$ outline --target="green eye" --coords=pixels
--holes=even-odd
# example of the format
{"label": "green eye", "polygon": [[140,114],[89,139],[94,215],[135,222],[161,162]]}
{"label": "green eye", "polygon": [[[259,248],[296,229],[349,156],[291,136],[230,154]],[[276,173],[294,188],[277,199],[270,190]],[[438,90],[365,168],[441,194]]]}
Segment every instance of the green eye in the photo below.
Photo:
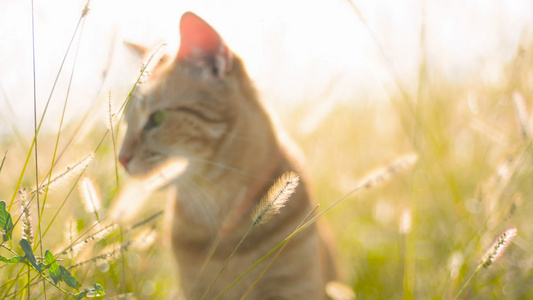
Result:
{"label": "green eye", "polygon": [[161,125],[166,118],[167,114],[165,111],[160,110],[155,112],[150,115],[149,119],[144,128],[145,130],[149,130],[153,128],[155,128]]}

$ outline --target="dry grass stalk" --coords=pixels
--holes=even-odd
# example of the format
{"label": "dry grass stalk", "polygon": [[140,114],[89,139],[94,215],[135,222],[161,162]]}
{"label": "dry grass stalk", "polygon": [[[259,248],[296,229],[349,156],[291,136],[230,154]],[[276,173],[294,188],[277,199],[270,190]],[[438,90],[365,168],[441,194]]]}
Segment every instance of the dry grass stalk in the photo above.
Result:
{"label": "dry grass stalk", "polygon": [[84,17],[90,12],[90,0],[86,2],[86,4],[82,11],[81,17],[83,18]]}
{"label": "dry grass stalk", "polygon": [[[300,226],[292,233],[275,247],[259,260],[251,267],[235,280],[214,299],[219,299],[222,295],[239,281],[268,256],[281,247],[297,234],[312,224],[323,215],[335,207],[351,195],[364,189],[371,188],[380,183],[382,183],[398,172],[411,166],[416,163],[418,156],[415,154],[411,154],[401,157],[389,165],[374,172],[370,175],[366,177],[351,191],[336,201],[327,208]],[[214,282],[213,282],[206,292],[204,294],[204,298]],[[251,226],[245,236],[250,230],[254,226]]]}
{"label": "dry grass stalk", "polygon": [[517,234],[517,230],[514,226],[504,231],[493,243],[487,250],[483,256],[480,265],[486,268],[496,261],[505,251],[509,244],[512,240]]}
{"label": "dry grass stalk", "polygon": [[66,167],[65,170],[58,174],[51,177],[47,184],[42,184],[37,191],[35,190],[29,193],[30,195],[37,192],[42,193],[48,189],[72,177],[81,172],[87,167],[94,157],[94,154],[90,154],[85,157],[77,162],[71,165]]}
{"label": "dry grass stalk", "polygon": [[80,182],[79,189],[80,189],[81,197],[82,201],[87,212],[92,213],[96,213],[101,207],[101,197],[97,187],[93,179],[88,177],[83,177]]}
{"label": "dry grass stalk", "polygon": [[[66,228],[66,229],[64,233],[65,235],[65,239],[68,245],[72,245],[75,241],[76,229],[76,221],[74,217],[73,216],[69,216],[67,221]],[[69,251],[69,258],[74,261],[74,257],[78,254],[71,251]],[[67,250],[64,250],[60,252],[63,253]],[[57,253],[61,251],[53,251]]]}
{"label": "dry grass stalk", "polygon": [[326,294],[331,298],[335,300],[352,300],[356,299],[355,292],[354,294],[353,290],[344,284],[336,281],[331,281],[326,284],[325,290],[326,288]]}
{"label": "dry grass stalk", "polygon": [[516,90],[512,96],[514,110],[516,115],[517,120],[521,135],[524,141],[528,141],[530,136],[528,122],[529,118],[527,110],[526,101],[522,94]]}
{"label": "dry grass stalk", "polygon": [[416,162],[418,158],[416,154],[411,154],[399,158],[389,165],[385,167],[378,169],[371,173],[361,180],[356,189],[364,188],[365,189],[369,189],[390,179],[393,175],[406,168],[412,165]]}
{"label": "dry grass stalk", "polygon": [[141,251],[148,249],[155,242],[157,237],[157,231],[151,228],[145,228],[145,229],[141,231],[138,234],[137,233],[133,239],[133,245],[136,250]]}
{"label": "dry grass stalk", "polygon": [[[146,62],[141,68],[141,75],[139,79],[139,84],[141,84],[145,82],[149,79],[151,75],[153,70],[163,61],[164,55],[162,49],[167,45],[164,43],[160,45],[154,50],[152,52],[149,56],[147,61]],[[138,46],[133,46],[136,47]]]}
{"label": "dry grass stalk", "polygon": [[94,233],[90,235],[86,238],[75,242],[65,249],[62,253],[65,254],[68,252],[76,253],[77,252],[84,246],[90,242],[97,242],[107,237],[114,231],[115,231],[118,226],[117,224],[111,224]]}
{"label": "dry grass stalk", "polygon": [[298,184],[299,176],[295,173],[290,171],[283,174],[274,184],[263,198],[258,206],[252,214],[252,223],[239,242],[235,247],[211,283],[202,296],[201,300],[205,299],[205,298],[229,262],[233,257],[237,250],[253,228],[257,225],[263,224],[269,221],[272,216],[278,213],[294,192]]}
{"label": "dry grass stalk", "polygon": [[484,205],[486,214],[491,216],[487,223],[491,226],[495,226],[499,223],[498,214],[490,214],[497,209],[498,201],[501,197],[522,164],[525,158],[527,151],[527,147],[525,149],[511,157],[507,158],[498,166],[496,171],[485,184],[481,185],[477,197],[481,203],[481,200],[487,204]]}
{"label": "dry grass stalk", "polygon": [[454,298],[454,300],[459,298],[459,297],[477,274],[478,274],[483,267],[487,268],[497,260],[504,252],[513,238],[517,235],[517,230],[515,227],[511,227],[498,236],[498,237],[491,246],[487,249],[485,253],[482,257],[481,261],[475,271],[463,285],[458,292]]}
{"label": "dry grass stalk", "polygon": [[[272,265],[277,258],[285,248],[286,247],[288,243],[284,243],[281,247],[270,261],[265,267],[260,274],[253,283],[249,286],[247,290],[240,299],[240,300],[244,300],[254,287],[265,274]],[[297,228],[299,228],[313,215],[320,205],[316,204],[315,206],[307,215],[298,226]]]}
{"label": "dry grass stalk", "polygon": [[281,208],[285,206],[285,204],[294,192],[299,182],[299,176],[293,172],[286,172],[281,176],[269,190],[266,196],[264,196],[259,205],[252,214],[253,226],[259,225],[268,222],[273,215],[278,214]]}
{"label": "dry grass stalk", "polygon": [[[193,282],[189,287],[189,291],[192,291],[198,282],[198,281],[203,274],[207,266],[222,240],[228,233],[232,231],[235,225],[240,218],[241,213],[238,207],[245,202],[245,190],[243,189],[240,194],[236,198],[241,200],[240,202],[236,202],[230,212],[226,215],[218,232],[215,239],[212,244],[200,269]],[[179,295],[177,299],[182,299],[183,295]],[[184,293],[187,291],[183,290],[180,292]]]}
{"label": "dry grass stalk", "polygon": [[147,179],[145,182],[145,187],[149,192],[155,191],[163,187],[168,184],[175,179],[185,171],[189,162],[186,159],[180,158],[169,160],[169,161],[149,174]]}
{"label": "dry grass stalk", "polygon": [[106,126],[111,132],[113,136],[113,143],[114,141],[114,126],[113,126],[115,118],[116,118],[117,114],[118,113],[113,113],[111,100],[112,102],[112,97],[111,90],[108,95],[108,104],[107,111]]}
{"label": "dry grass stalk", "polygon": [[30,203],[28,200],[28,194],[25,188],[23,188],[18,191],[18,195],[20,203],[21,210],[22,230],[22,238],[27,240],[31,245],[34,239],[32,221],[30,209],[29,207]]}
{"label": "dry grass stalk", "polygon": [[462,252],[458,251],[454,251],[451,255],[448,262],[450,272],[450,276],[452,279],[456,279],[459,275],[460,274],[460,270],[464,262],[464,257]]}
{"label": "dry grass stalk", "polygon": [[0,172],[1,172],[5,162],[7,155],[7,151],[8,153],[7,149],[4,154],[1,162],[0,163]]}
{"label": "dry grass stalk", "polygon": [[405,208],[402,212],[400,218],[399,230],[401,234],[407,234],[411,232],[412,226],[412,219],[411,210],[407,208]]}
{"label": "dry grass stalk", "polygon": [[113,250],[110,250],[100,255],[93,257],[89,259],[73,265],[68,268],[69,269],[70,269],[84,265],[90,263],[95,263],[103,261],[107,262],[117,258],[121,253],[123,251],[127,251],[129,248],[133,243],[132,241],[127,241],[125,242],[120,245],[116,246],[115,245]]}
{"label": "dry grass stalk", "polygon": [[502,147],[508,147],[509,143],[508,135],[501,130],[494,127],[488,124],[488,122],[478,119],[473,119],[469,124],[470,128],[471,128],[493,141],[496,145],[500,145]]}

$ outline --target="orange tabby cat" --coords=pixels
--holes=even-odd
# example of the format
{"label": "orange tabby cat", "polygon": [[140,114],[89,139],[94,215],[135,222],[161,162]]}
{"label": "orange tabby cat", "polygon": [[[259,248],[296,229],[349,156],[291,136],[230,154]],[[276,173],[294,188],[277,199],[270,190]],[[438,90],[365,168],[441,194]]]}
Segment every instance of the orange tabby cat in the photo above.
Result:
{"label": "orange tabby cat", "polygon": [[[251,224],[250,214],[276,179],[289,169],[298,171],[294,161],[280,144],[268,115],[260,103],[256,92],[240,58],[231,52],[216,31],[195,14],[188,12],[182,16],[180,25],[181,43],[176,57],[160,64],[153,72],[152,76],[128,105],[126,112],[128,128],[119,159],[128,172],[134,175],[148,173],[172,158],[180,157],[188,159],[188,168],[175,182],[178,191],[173,219],[172,234],[173,250],[178,262],[181,285],[188,299],[201,299],[233,250]],[[326,282],[335,279],[335,270],[328,246],[320,227],[315,224],[297,235],[291,240],[251,291],[246,299],[326,299],[324,288]],[[214,298],[259,259],[288,236],[314,207],[304,177],[284,208],[267,223],[253,228],[207,294],[206,299]],[[225,293],[222,299],[239,299],[260,275],[272,255]],[[200,271],[210,248],[219,234],[224,236],[203,272]]]}

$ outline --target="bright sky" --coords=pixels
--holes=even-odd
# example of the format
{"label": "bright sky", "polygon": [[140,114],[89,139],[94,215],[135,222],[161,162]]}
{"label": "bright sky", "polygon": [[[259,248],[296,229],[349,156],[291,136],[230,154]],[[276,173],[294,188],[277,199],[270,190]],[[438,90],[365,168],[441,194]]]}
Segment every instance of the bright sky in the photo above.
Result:
{"label": "bright sky", "polygon": [[[498,1],[494,0],[408,0],[370,1],[354,0],[366,23],[362,23],[346,0],[291,0],[250,1],[192,0],[175,1],[155,0],[93,0],[83,28],[69,101],[69,116],[75,116],[75,111],[87,109],[99,95],[106,97],[110,89],[118,98],[134,80],[140,66],[122,45],[123,40],[148,46],[167,41],[169,53],[175,51],[179,43],[178,26],[180,15],[187,10],[195,12],[219,31],[229,46],[245,60],[250,73],[267,102],[274,108],[289,104],[307,103],[318,107],[326,101],[360,101],[386,98],[382,87],[393,85],[389,66],[411,90],[415,88],[421,49],[421,23],[425,23],[426,35],[425,45],[431,70],[460,81],[483,75],[488,82],[497,83],[503,64],[513,56],[522,37],[531,44],[533,33],[533,2],[529,0]],[[0,134],[11,131],[12,123],[21,128],[33,128],[33,100],[31,22],[31,1],[1,0],[0,5],[0,129]],[[79,0],[35,0],[35,40],[38,113],[43,109],[85,1]],[[63,106],[77,48],[77,39],[72,47],[50,107],[50,119],[56,119]],[[105,83],[103,73],[109,63],[110,68]],[[382,53],[370,33],[377,38]]]}

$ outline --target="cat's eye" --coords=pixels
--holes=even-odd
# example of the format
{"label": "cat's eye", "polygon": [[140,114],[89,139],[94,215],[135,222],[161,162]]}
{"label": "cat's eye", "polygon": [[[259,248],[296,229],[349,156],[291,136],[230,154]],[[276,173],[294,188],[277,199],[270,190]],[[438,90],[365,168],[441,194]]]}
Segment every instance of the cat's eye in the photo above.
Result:
{"label": "cat's eye", "polygon": [[166,118],[167,114],[166,111],[160,110],[159,111],[155,111],[155,112],[151,114],[144,128],[145,130],[149,130],[160,126]]}

